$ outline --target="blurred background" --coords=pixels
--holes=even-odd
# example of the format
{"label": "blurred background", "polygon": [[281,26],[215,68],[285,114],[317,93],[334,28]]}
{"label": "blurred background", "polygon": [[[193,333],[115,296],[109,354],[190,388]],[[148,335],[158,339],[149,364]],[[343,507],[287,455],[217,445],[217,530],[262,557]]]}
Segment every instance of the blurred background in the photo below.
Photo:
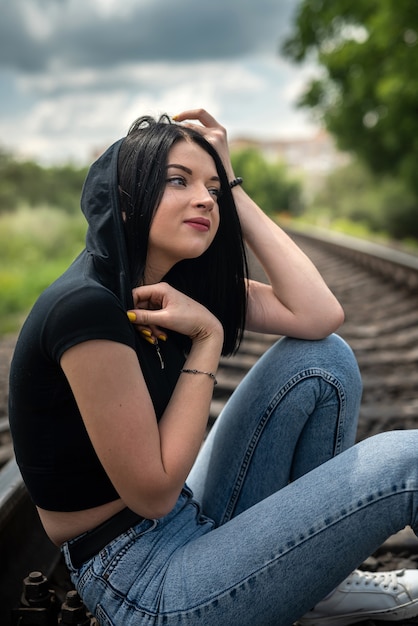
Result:
{"label": "blurred background", "polygon": [[177,113],[187,108],[206,107],[228,130],[236,173],[244,178],[246,189],[262,207],[281,223],[338,230],[416,252],[418,239],[418,6],[415,0],[303,0],[212,0],[207,3],[185,0],[0,0],[0,335],[16,332],[38,293],[63,271],[84,245],[85,224],[79,210],[80,191],[89,164],[112,142],[125,135],[133,119],[144,114]]}

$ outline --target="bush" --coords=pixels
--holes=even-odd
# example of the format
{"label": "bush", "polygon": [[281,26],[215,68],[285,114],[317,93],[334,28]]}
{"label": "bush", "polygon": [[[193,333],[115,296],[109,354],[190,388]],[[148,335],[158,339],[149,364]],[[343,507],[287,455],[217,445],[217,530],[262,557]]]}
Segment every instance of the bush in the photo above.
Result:
{"label": "bush", "polygon": [[363,224],[372,232],[386,232],[391,238],[398,239],[409,237],[418,237],[418,200],[402,181],[388,176],[376,177],[363,165],[358,160],[334,172],[329,176],[325,184],[314,200],[312,210],[320,210],[327,213],[330,220],[344,219]]}
{"label": "bush", "polygon": [[74,214],[79,208],[80,193],[87,169],[68,164],[46,168],[32,161],[19,161],[11,155],[0,150],[0,214],[14,210],[23,204],[35,207],[50,205]]}
{"label": "bush", "polygon": [[269,162],[262,155],[258,149],[250,148],[231,153],[231,157],[233,168],[245,180],[245,189],[253,200],[268,214],[286,213],[295,216],[302,212],[301,185],[297,180],[290,180],[286,165],[280,162]]}
{"label": "bush", "polygon": [[77,217],[49,208],[43,208],[35,211],[27,208],[21,208],[13,213],[3,214],[0,218],[0,334],[16,330],[40,293],[56,278],[63,272],[84,246],[86,223],[81,213]]}

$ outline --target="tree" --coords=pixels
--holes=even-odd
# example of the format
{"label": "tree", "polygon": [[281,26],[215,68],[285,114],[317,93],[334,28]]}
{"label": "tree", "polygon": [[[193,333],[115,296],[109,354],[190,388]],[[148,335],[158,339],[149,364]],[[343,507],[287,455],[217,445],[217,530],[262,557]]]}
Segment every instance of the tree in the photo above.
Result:
{"label": "tree", "polygon": [[361,161],[355,160],[345,166],[331,173],[314,199],[311,209],[311,214],[327,216],[334,220],[340,218],[363,224],[370,231],[390,233],[394,239],[418,238],[418,221],[416,217],[416,198],[401,179],[395,179],[389,175],[375,176]]}
{"label": "tree", "polygon": [[244,178],[246,191],[261,208],[268,214],[273,215],[279,212],[286,212],[295,215],[299,214],[302,210],[301,187],[300,183],[289,178],[286,165],[280,162],[273,163],[266,160],[257,148],[246,148],[232,153],[231,158],[234,169]]}
{"label": "tree", "polygon": [[327,128],[335,137],[341,149],[354,152],[377,173],[388,172],[403,179],[418,197],[418,178],[416,171],[418,160],[418,6],[415,0],[302,0],[295,18],[294,31],[284,43],[282,50],[285,55],[297,63],[314,55],[323,70],[323,76],[311,81],[298,105],[310,107],[324,122]]}
{"label": "tree", "polygon": [[17,159],[12,155],[0,149],[0,213],[14,211],[19,205],[27,205],[33,208],[48,205],[70,212],[78,212],[80,195],[87,169],[82,167],[76,167],[70,164],[46,168],[31,160],[23,161]]}

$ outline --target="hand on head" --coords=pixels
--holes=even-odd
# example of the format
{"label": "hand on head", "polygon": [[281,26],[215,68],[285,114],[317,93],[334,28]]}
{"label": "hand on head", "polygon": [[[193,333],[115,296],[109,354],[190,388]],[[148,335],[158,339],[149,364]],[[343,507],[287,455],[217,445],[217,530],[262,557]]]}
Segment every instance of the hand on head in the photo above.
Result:
{"label": "hand on head", "polygon": [[[200,108],[184,111],[172,117],[173,121],[184,123],[186,126],[195,130],[201,134],[214,146],[221,158],[229,178],[233,178],[233,171],[230,162],[229,152],[226,129],[220,124],[205,110]],[[200,122],[195,123],[194,121]]]}

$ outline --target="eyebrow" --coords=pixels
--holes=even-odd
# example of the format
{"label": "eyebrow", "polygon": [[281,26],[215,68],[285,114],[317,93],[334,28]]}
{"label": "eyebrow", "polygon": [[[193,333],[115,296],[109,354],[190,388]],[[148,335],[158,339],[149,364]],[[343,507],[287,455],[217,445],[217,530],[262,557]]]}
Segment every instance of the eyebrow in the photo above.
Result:
{"label": "eyebrow", "polygon": [[[181,170],[189,174],[190,175],[194,174],[193,173],[191,169],[183,165],[179,164],[168,164],[166,168],[167,169],[172,168],[176,168]],[[217,176],[213,176],[209,179],[215,181],[220,182],[220,178]]]}

